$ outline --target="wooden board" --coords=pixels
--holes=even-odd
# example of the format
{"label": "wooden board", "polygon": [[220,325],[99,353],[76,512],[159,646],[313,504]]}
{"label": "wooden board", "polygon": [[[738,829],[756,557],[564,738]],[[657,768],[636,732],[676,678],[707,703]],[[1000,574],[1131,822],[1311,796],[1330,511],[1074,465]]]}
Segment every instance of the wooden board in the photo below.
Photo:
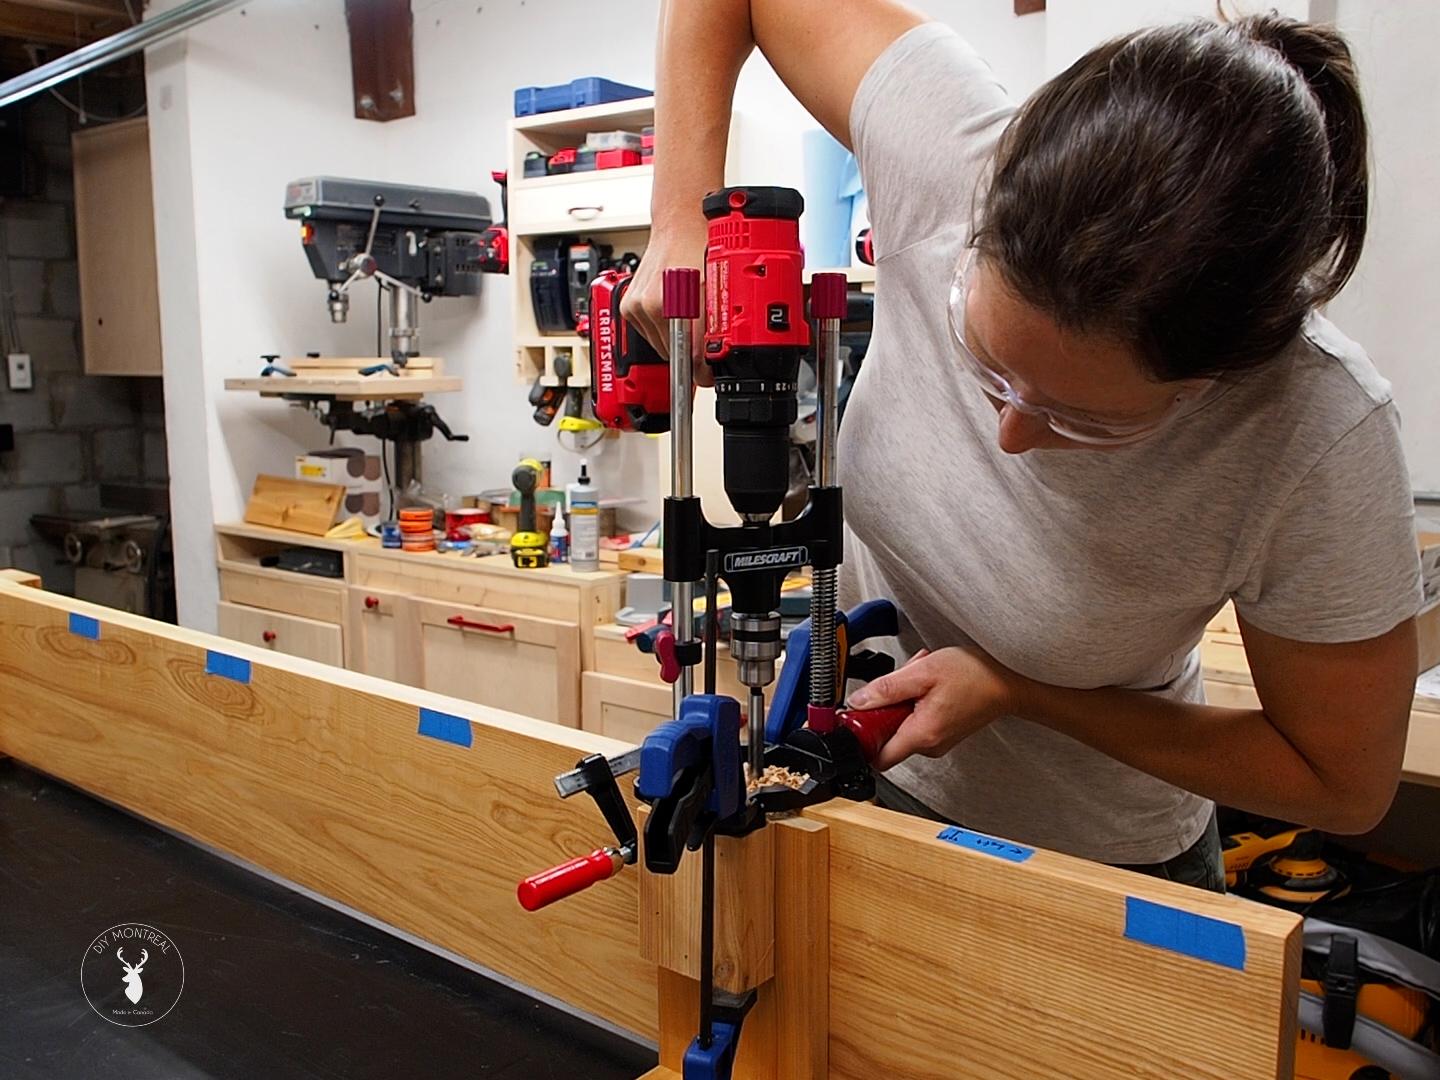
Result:
{"label": "wooden board", "polygon": [[81,305],[84,370],[89,374],[120,375],[161,375],[163,369],[159,311],[155,232],[147,119],[138,119],[80,129],[72,135],[75,190],[75,227]]}
{"label": "wooden board", "polygon": [[[656,1034],[655,974],[638,956],[638,875],[633,871],[538,914],[525,914],[514,898],[516,882],[532,872],[594,848],[607,834],[590,800],[556,799],[551,778],[590,752],[618,753],[623,744],[189,631],[0,581],[0,751],[160,823],[262,867],[572,1005],[652,1039]],[[470,748],[416,734],[421,707],[467,718]],[[247,684],[205,673],[208,648],[251,662]],[[99,620],[99,641],[69,632],[71,611]]]}
{"label": "wooden board", "polygon": [[329,529],[344,498],[345,490],[342,485],[320,483],[264,474],[259,474],[256,479],[244,516],[247,522],[321,536]]}
{"label": "wooden board", "polygon": [[0,570],[0,579],[21,585],[38,589],[42,588],[42,581],[38,575],[22,570],[6,568]]}
{"label": "wooden board", "polygon": [[[1295,1041],[1300,920],[1289,913],[1040,850],[1021,863],[939,841],[937,825],[870,807],[836,802],[806,813],[829,826],[830,1012],[830,1077],[842,1080],[1067,1080],[1118,1077],[1200,1080],[1290,1078]],[[1128,896],[1238,926],[1244,942],[1243,971],[1126,938]]]}
{"label": "wooden board", "polygon": [[459,376],[393,376],[383,372],[368,376],[353,374],[331,374],[297,375],[293,377],[251,377],[229,378],[224,381],[225,390],[257,392],[265,396],[310,395],[355,401],[402,400],[419,399],[432,394],[459,391],[463,384]]}

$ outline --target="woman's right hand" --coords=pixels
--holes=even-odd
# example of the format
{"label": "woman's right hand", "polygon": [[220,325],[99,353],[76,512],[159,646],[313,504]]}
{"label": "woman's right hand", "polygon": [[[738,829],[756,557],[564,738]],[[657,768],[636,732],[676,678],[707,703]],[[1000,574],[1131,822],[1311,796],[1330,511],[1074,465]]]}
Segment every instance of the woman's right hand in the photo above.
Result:
{"label": "woman's right hand", "polygon": [[[682,229],[658,227],[652,231],[651,240],[621,304],[621,316],[640,332],[661,355],[670,360],[668,324],[663,315],[663,271],[670,268],[690,267],[703,269],[706,232],[705,219],[699,218],[697,227]],[[692,363],[696,385],[713,386],[713,378],[708,365],[701,359],[703,344],[703,314],[693,337]]]}

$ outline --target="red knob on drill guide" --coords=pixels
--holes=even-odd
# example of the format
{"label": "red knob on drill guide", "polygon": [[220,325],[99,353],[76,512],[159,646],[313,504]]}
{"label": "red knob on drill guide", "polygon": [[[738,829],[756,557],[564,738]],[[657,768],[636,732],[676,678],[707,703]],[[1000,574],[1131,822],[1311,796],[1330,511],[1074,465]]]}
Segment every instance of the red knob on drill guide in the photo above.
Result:
{"label": "red knob on drill guide", "polygon": [[613,876],[626,864],[619,850],[600,848],[588,855],[575,858],[527,878],[518,885],[517,894],[521,906],[528,911],[536,911],[552,903],[570,896]]}
{"label": "red knob on drill guide", "polygon": [[909,701],[895,705],[875,709],[842,711],[838,715],[839,722],[854,734],[861,747],[862,752],[867,762],[873,761],[884,746],[913,711],[915,702]]}

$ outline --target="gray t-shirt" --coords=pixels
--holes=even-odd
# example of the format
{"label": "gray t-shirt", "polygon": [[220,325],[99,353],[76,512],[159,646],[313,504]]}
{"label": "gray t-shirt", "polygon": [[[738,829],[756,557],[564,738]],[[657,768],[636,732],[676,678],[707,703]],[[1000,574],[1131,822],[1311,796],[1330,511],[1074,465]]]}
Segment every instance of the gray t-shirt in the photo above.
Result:
{"label": "gray t-shirt", "polygon": [[[846,605],[871,597],[892,597],[904,613],[898,655],[972,642],[1024,676],[1069,688],[1128,687],[1189,701],[1203,700],[1197,645],[1208,620],[1231,597],[1246,621],[1273,634],[1314,643],[1377,637],[1416,612],[1420,594],[1412,499],[1389,389],[1360,348],[1317,314],[1288,351],[1147,441],[1111,452],[1038,450],[1010,456],[996,446],[996,411],[952,351],[946,314],[948,285],[968,234],[974,195],[1015,106],[986,64],[952,30],[929,23],[904,34],[870,68],[852,104],[851,129],[869,200],[878,256],[875,336],[846,415],[839,447],[849,529],[842,592]],[[940,759],[914,758],[888,773],[903,789],[967,826],[1108,863],[1150,863],[1173,857],[1198,839],[1212,803],[1032,722],[1008,717],[994,722]]]}

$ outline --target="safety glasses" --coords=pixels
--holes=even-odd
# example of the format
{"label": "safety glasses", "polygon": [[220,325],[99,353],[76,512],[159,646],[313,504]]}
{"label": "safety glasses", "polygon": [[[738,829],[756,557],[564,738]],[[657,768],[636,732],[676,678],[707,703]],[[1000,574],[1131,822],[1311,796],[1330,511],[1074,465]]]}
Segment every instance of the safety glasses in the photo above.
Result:
{"label": "safety glasses", "polygon": [[1091,414],[1055,405],[1028,401],[1004,374],[981,360],[966,341],[966,308],[977,263],[977,249],[967,248],[959,262],[951,284],[949,300],[949,318],[953,336],[966,369],[991,398],[1020,412],[1044,418],[1051,430],[1069,440],[1096,446],[1120,446],[1139,442],[1159,432],[1183,412],[1211,396],[1219,383],[1214,382],[1178,384],[1175,394],[1149,414],[1119,418]]}

